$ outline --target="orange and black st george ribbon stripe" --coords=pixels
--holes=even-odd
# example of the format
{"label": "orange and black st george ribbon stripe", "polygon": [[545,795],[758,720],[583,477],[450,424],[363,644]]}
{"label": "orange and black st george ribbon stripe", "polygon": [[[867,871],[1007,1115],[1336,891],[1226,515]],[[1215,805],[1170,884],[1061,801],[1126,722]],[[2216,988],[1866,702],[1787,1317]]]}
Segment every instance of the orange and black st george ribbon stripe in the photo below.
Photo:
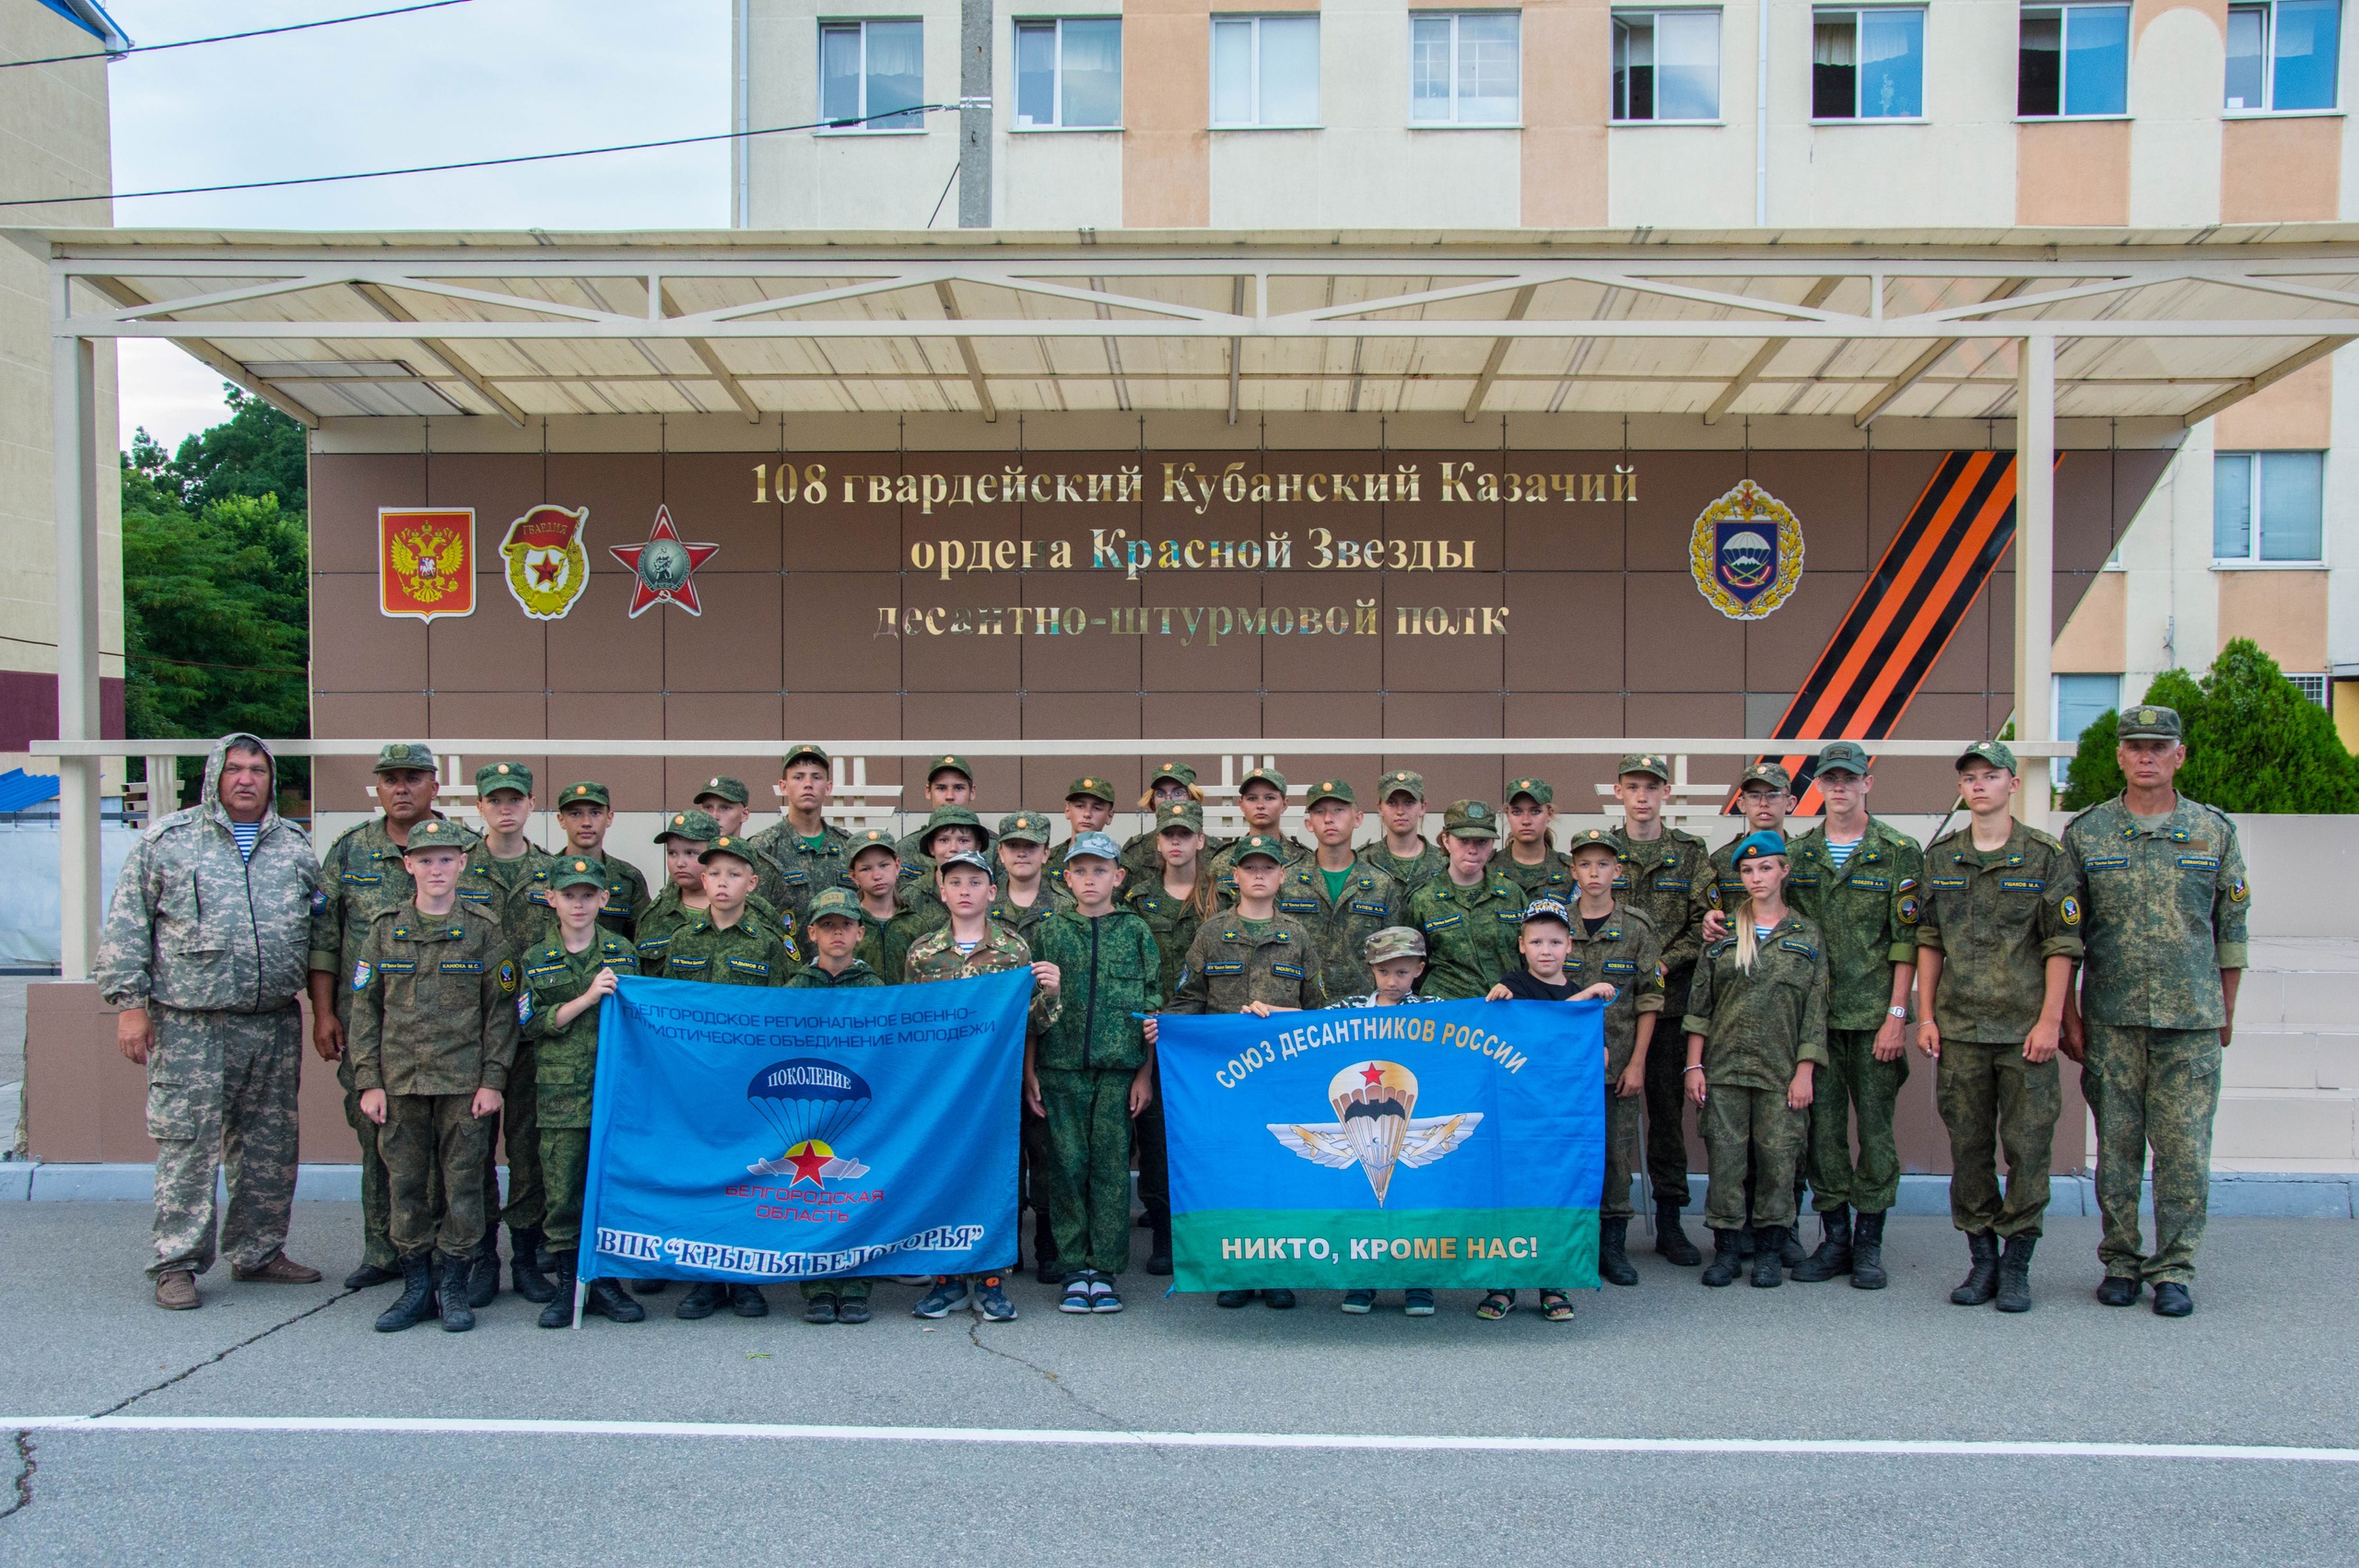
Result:
{"label": "orange and black st george ribbon stripe", "polygon": [[[1869,742],[1890,735],[2011,544],[2015,529],[2016,470],[2013,452],[1961,451],[1946,455],[1776,728],[1773,740],[1846,737]],[[1804,750],[1765,752],[1762,760],[1782,764],[1794,779],[1799,814],[1813,814],[1823,809],[1814,786],[1817,739]]]}

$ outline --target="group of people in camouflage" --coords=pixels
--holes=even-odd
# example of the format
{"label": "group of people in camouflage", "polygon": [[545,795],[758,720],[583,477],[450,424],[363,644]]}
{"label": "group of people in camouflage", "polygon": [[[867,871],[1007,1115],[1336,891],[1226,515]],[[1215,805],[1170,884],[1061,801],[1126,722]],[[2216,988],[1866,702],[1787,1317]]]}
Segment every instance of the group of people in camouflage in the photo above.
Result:
{"label": "group of people in camouflage", "polygon": [[[1835,1280],[1882,1288],[1884,1228],[1901,1178],[1893,1120],[1912,1050],[1934,1062],[1969,1270],[1952,1301],[2025,1311],[2068,1057],[2097,1120],[2103,1302],[2185,1316],[2207,1202],[2211,1128],[2243,954],[2248,889],[2233,825],[2173,788],[2184,754],[2177,714],[2147,706],[2119,718],[2124,794],[2075,818],[2060,840],[2014,820],[2017,765],[2005,744],[1979,742],[1956,759],[1966,824],[1923,848],[1868,810],[1873,773],[1862,746],[1836,741],[1818,755],[1819,825],[1790,838],[1792,780],[1767,762],[1743,775],[1741,836],[1718,850],[1667,824],[1668,759],[1625,755],[1614,787],[1622,821],[1555,842],[1554,790],[1539,778],[1511,780],[1504,811],[1478,799],[1451,802],[1432,842],[1421,776],[1394,770],[1377,780],[1381,832],[1366,845],[1354,786],[1327,778],[1298,792],[1270,768],[1239,780],[1240,838],[1207,837],[1201,788],[1185,762],[1157,766],[1137,804],[1151,825],[1118,845],[1111,783],[1085,775],[1068,790],[1061,844],[1046,813],[975,814],[973,768],[957,755],[929,762],[923,826],[902,838],[829,824],[832,761],[816,744],[787,750],[778,821],[749,835],[746,786],[717,775],[663,823],[663,892],[604,848],[612,799],[593,780],[557,791],[560,851],[542,851],[523,833],[537,804],[531,768],[499,761],[475,775],[479,835],[436,812],[437,759],[424,744],[386,745],[374,766],[380,811],[319,855],[276,811],[275,763],[257,737],[226,736],[209,758],[198,803],[155,822],[124,864],[105,929],[99,975],[125,1055],[147,1065],[157,1161],[156,1301],[196,1307],[196,1280],[225,1248],[239,1281],[317,1281],[284,1252],[294,1182],[301,996],[317,1053],[334,1062],[361,1154],[363,1260],[346,1286],[404,1285],[377,1327],[465,1328],[501,1289],[500,1226],[510,1231],[509,1283],[552,1328],[571,1321],[577,1280],[590,1313],[633,1322],[663,1283],[580,1278],[581,1221],[600,1000],[629,975],[752,986],[878,986],[1032,968],[1021,1141],[1037,1268],[1066,1312],[1115,1313],[1131,1252],[1133,1158],[1153,1274],[1171,1272],[1168,1161],[1155,1067],[1156,1016],[1514,998],[1605,1001],[1606,1141],[1599,1273],[1629,1286],[1633,1176],[1643,1164],[1653,1194],[1656,1251],[1714,1285]],[[917,1315],[1015,1316],[998,1272],[926,1281]],[[872,1281],[829,1279],[803,1287],[806,1320],[867,1321]],[[1708,1154],[1709,1262],[1684,1233],[1690,1111]],[[699,1283],[675,1305],[681,1318],[769,1311],[757,1286]],[[2139,1206],[2151,1149],[2156,1246],[2142,1248]],[[1222,1306],[1296,1305],[1275,1290],[1223,1292]],[[1805,1191],[1821,1225],[1805,1254],[1798,1224]],[[1505,1316],[1516,1293],[1488,1291],[1477,1315]],[[1543,1316],[1572,1316],[1560,1289],[1540,1293]],[[1655,1038],[1674,1002],[1681,1038]]]}

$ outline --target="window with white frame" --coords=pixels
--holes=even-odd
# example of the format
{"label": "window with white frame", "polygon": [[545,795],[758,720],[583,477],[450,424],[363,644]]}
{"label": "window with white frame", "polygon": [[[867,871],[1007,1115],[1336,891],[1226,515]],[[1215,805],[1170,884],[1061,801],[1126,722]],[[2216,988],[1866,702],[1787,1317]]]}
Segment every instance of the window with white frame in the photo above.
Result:
{"label": "window with white frame", "polygon": [[[2077,743],[2091,725],[2107,712],[2117,710],[2120,703],[2122,676],[2118,673],[2060,673],[2054,676],[2053,720],[2055,740]],[[2052,786],[2060,789],[2068,782],[2070,758],[2053,758],[2050,770]]]}
{"label": "window with white frame", "polygon": [[2254,562],[2318,564],[2322,561],[2323,451],[2263,451],[2259,452],[2220,452],[2215,455],[2213,559],[2228,566]]}
{"label": "window with white frame", "polygon": [[1813,12],[1813,118],[1818,120],[1911,119],[1923,117],[1924,10],[1919,7],[1884,6],[1856,9],[1818,8]]}
{"label": "window with white frame", "polygon": [[1720,11],[1697,8],[1658,11],[1615,11],[1613,15],[1612,62],[1612,118],[1619,123],[1716,122],[1719,117]]}
{"label": "window with white frame", "polygon": [[922,23],[915,19],[824,21],[819,25],[821,114],[841,131],[903,131],[922,129],[922,115],[914,111],[922,100]]}
{"label": "window with white frame", "polygon": [[1114,128],[1121,124],[1121,18],[1095,17],[1017,21],[1015,25],[1016,75],[1015,129]]}
{"label": "window with white frame", "polygon": [[1212,22],[1212,124],[1215,127],[1311,127],[1320,122],[1319,17],[1313,13],[1268,16],[1216,16]]}
{"label": "window with white frame", "polygon": [[2025,6],[2020,18],[2017,114],[2022,117],[2118,116],[2126,113],[2130,8],[2125,5]]}
{"label": "window with white frame", "polygon": [[2330,676],[2323,673],[2288,673],[2285,677],[2306,699],[2322,708],[2331,708]]}
{"label": "window with white frame", "polygon": [[2240,2],[2228,6],[2224,104],[2229,111],[2280,111],[2332,110],[2337,104],[2341,0],[2264,0],[2248,4]]}
{"label": "window with white frame", "polygon": [[1514,124],[1520,116],[1520,15],[1512,11],[1479,11],[1461,13],[1413,13],[1411,18],[1411,118],[1413,124]]}

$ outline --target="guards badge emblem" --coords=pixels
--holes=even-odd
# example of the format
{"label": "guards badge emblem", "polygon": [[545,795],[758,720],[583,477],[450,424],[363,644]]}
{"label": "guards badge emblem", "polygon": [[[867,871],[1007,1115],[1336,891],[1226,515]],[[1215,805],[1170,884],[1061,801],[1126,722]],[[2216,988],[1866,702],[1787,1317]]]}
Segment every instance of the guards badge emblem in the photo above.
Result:
{"label": "guards badge emblem", "polygon": [[1727,617],[1746,621],[1763,618],[1779,607],[1798,585],[1803,571],[1803,540],[1802,527],[1790,509],[1747,478],[1708,506],[1696,520],[1691,534],[1691,570],[1700,593]]}
{"label": "guards badge emblem", "polygon": [[563,619],[586,587],[590,564],[581,537],[586,525],[588,507],[570,510],[546,504],[535,506],[511,523],[499,548],[506,562],[506,580],[512,597],[529,617],[546,621]]}

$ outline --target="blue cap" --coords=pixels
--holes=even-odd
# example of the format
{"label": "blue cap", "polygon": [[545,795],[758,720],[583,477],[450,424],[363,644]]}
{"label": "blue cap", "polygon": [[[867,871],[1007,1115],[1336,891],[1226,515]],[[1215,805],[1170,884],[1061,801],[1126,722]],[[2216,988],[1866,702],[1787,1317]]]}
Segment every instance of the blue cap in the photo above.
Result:
{"label": "blue cap", "polygon": [[1077,835],[1071,842],[1063,858],[1067,862],[1080,857],[1094,857],[1118,862],[1120,859],[1120,848],[1111,837],[1101,832],[1092,831]]}
{"label": "blue cap", "polygon": [[1752,833],[1739,843],[1731,859],[1731,865],[1740,867],[1749,860],[1768,856],[1785,857],[1789,851],[1784,837],[1774,832],[1765,830]]}

